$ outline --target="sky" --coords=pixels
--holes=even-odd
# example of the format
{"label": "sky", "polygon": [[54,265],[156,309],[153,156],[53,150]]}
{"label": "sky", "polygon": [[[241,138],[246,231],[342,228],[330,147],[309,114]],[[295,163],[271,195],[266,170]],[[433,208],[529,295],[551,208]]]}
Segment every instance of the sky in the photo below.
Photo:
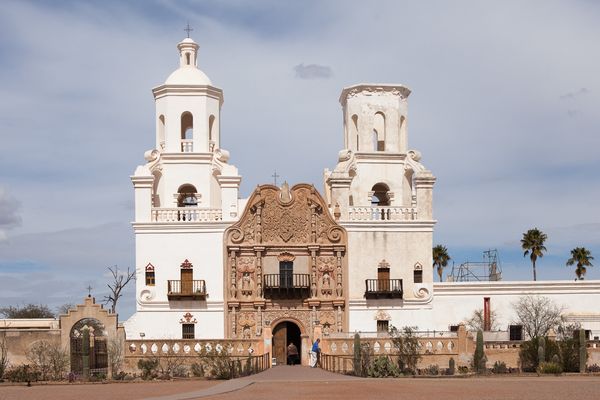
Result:
{"label": "sky", "polygon": [[[290,183],[309,182],[322,189],[322,169],[334,167],[343,143],[342,113],[338,99],[342,88],[359,83],[398,83],[410,87],[408,124],[409,148],[421,151],[424,165],[438,177],[434,192],[435,242],[447,246],[454,264],[482,260],[483,250],[498,249],[504,280],[531,280],[531,265],[519,247],[523,232],[536,226],[548,235],[546,255],[538,262],[538,279],[575,279],[573,268],[564,266],[572,248],[585,245],[600,262],[600,48],[600,3],[592,1],[286,1],[16,1],[0,1],[0,307],[31,302],[52,306],[80,302],[90,287],[99,302],[107,293],[108,267],[134,268],[133,189],[129,177],[154,143],[154,105],[151,88],[160,85],[178,65],[177,43],[185,37],[185,23],[192,25],[191,37],[200,45],[198,65],[225,94],[221,117],[221,143],[242,175],[241,197],[247,197],[256,184],[271,183],[274,170]],[[126,290],[118,308],[121,321],[133,313],[135,305],[133,285]],[[600,279],[600,264],[588,269],[587,279]]]}

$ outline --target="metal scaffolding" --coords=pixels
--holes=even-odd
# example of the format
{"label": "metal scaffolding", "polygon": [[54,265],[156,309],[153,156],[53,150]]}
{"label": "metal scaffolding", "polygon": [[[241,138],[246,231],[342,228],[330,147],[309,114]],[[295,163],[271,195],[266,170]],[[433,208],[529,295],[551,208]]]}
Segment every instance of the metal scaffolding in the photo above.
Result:
{"label": "metal scaffolding", "polygon": [[502,273],[500,261],[497,249],[489,249],[483,252],[483,261],[477,262],[472,262],[468,261],[461,264],[457,267],[453,265],[451,273],[448,280],[451,281],[461,282],[480,281],[500,281],[502,278]]}

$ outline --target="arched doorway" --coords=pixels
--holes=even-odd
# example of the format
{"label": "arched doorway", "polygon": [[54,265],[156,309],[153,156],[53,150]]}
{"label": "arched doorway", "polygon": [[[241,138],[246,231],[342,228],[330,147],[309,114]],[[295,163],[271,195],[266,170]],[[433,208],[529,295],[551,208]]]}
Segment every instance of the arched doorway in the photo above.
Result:
{"label": "arched doorway", "polygon": [[302,354],[302,344],[301,331],[298,325],[290,321],[283,321],[276,325],[273,331],[273,340],[272,344],[273,348],[273,357],[277,359],[277,365],[285,365],[287,362],[287,347],[291,342],[298,348],[299,358]]}
{"label": "arched doorway", "polygon": [[[88,368],[91,375],[100,373],[107,374],[108,361],[107,342],[105,327],[99,320],[92,318],[83,318],[74,324],[70,333],[70,348],[71,370],[80,374],[84,373],[84,368]],[[87,342],[88,350],[83,348],[87,345],[84,341],[84,335],[86,331],[89,338]],[[87,360],[84,362],[84,354],[87,353]]]}

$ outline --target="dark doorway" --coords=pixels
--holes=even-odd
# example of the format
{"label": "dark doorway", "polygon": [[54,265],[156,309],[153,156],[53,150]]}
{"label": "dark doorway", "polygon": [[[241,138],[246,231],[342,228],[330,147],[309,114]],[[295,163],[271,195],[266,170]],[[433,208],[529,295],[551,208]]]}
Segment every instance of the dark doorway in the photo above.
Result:
{"label": "dark doorway", "polygon": [[282,261],[279,263],[280,281],[280,288],[293,288],[293,262],[289,261]]}
{"label": "dark doorway", "polygon": [[275,326],[273,330],[273,357],[276,358],[278,365],[285,365],[287,362],[287,346],[292,342],[298,350],[299,358],[301,358],[302,352],[301,332],[299,327],[294,322],[284,321]]}

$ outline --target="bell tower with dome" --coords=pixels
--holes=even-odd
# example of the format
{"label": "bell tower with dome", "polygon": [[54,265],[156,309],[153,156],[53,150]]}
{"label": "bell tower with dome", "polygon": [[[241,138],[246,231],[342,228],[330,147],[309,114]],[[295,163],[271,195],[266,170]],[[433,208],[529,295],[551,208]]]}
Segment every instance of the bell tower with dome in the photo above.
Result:
{"label": "bell tower with dome", "polygon": [[223,260],[222,243],[224,230],[239,217],[238,192],[241,178],[236,167],[228,163],[229,153],[220,147],[220,110],[223,103],[223,93],[197,65],[199,45],[189,37],[178,43],[179,67],[167,77],[165,82],[152,90],[156,106],[156,147],[145,154],[146,163],[137,167],[132,178],[135,194],[135,219],[133,223],[136,241],[136,314],[125,323],[129,337],[182,337],[182,315],[193,315],[193,323],[185,324],[185,335],[190,338],[222,337],[224,333],[223,284]]}

